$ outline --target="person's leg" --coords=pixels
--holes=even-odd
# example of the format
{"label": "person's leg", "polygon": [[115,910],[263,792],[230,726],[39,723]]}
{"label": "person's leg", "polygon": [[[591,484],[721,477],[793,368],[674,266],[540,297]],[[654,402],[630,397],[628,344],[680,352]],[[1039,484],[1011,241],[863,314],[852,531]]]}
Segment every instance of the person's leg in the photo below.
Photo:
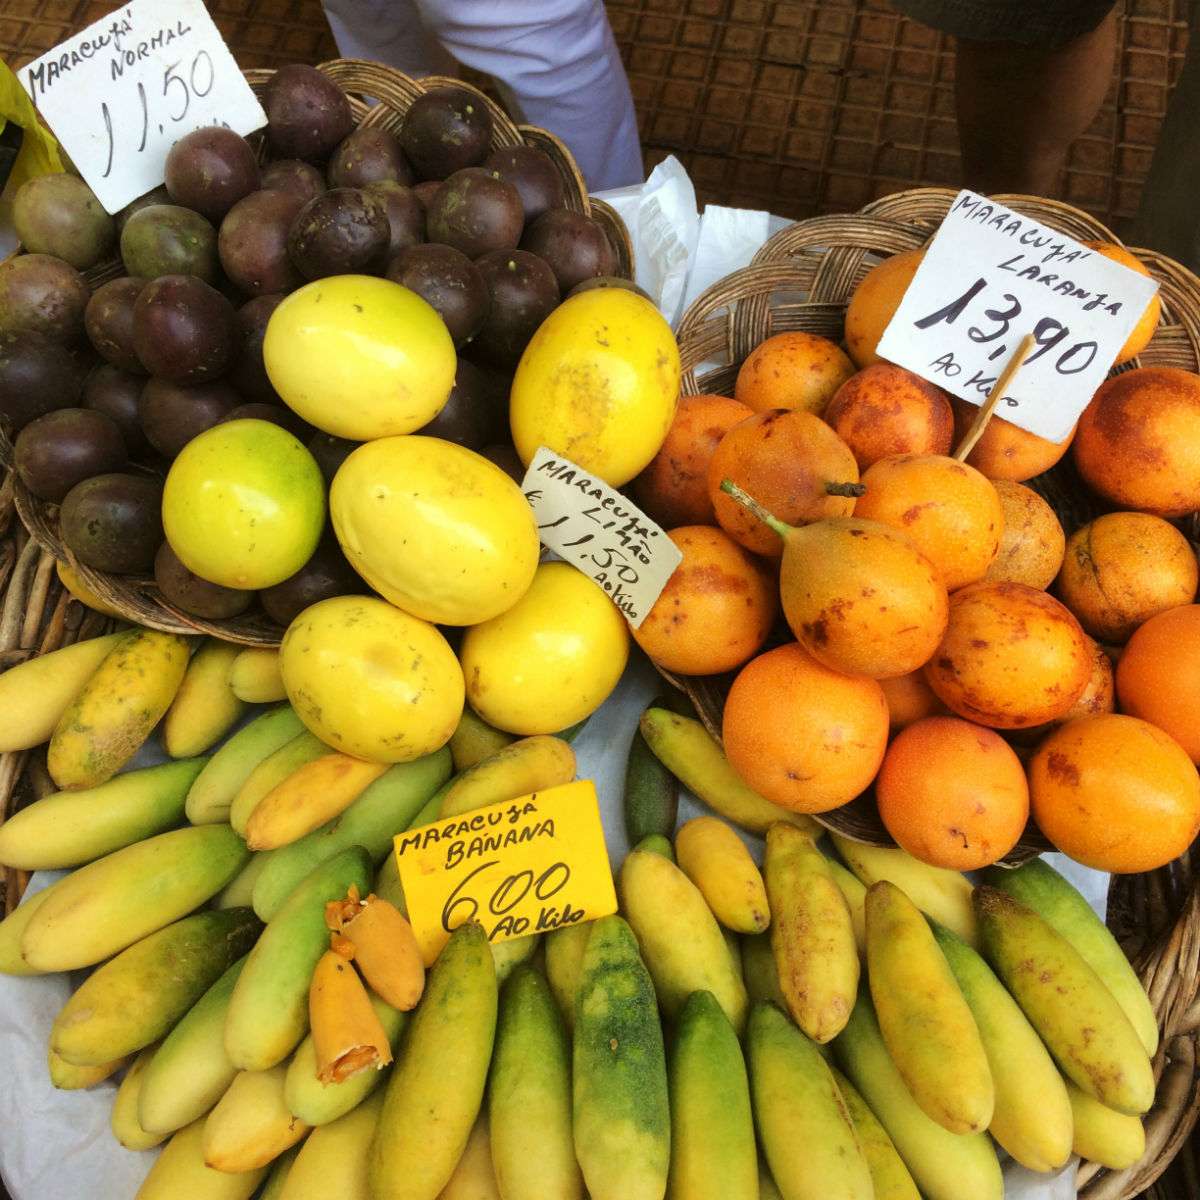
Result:
{"label": "person's leg", "polygon": [[956,38],[956,100],[964,184],[978,192],[1017,192],[1052,195],[1058,190],[1070,145],[1091,124],[1111,83],[1116,46],[1115,0],[890,0],[896,9],[910,18]]}
{"label": "person's leg", "polygon": [[1190,40],[1183,70],[1172,94],[1142,193],[1138,214],[1132,228],[1131,239],[1135,244],[1158,250],[1200,273],[1200,139],[1197,135],[1197,125],[1200,120],[1200,2],[1193,1],[1189,10]]}
{"label": "person's leg", "polygon": [[642,182],[644,172],[630,87],[601,0],[415,0],[427,27],[459,62],[495,77],[521,120],[548,129],[562,139],[572,151],[592,191]]}
{"label": "person's leg", "polygon": [[1049,196],[1057,194],[1071,143],[1087,129],[1096,116],[1111,82],[1116,45],[1116,16],[1111,11],[1096,28],[1056,47],[1004,42],[958,41],[956,64],[956,100],[965,187],[984,193],[1013,192]]}
{"label": "person's leg", "polygon": [[425,27],[412,0],[321,0],[341,57],[359,58],[382,63],[415,77],[433,74],[455,74],[457,69],[453,59]]}

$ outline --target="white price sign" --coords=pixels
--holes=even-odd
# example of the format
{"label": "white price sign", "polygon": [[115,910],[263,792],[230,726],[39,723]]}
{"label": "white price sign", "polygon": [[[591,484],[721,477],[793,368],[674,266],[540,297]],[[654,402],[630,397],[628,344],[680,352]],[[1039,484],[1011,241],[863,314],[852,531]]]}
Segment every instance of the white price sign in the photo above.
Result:
{"label": "white price sign", "polygon": [[1158,288],[1156,282],[1033,220],[966,189],[957,195],[878,346],[878,353],[973,404],[982,405],[1024,336],[1033,335],[1033,348],[995,412],[1024,429],[1058,443],[1067,437]]}
{"label": "white price sign", "polygon": [[203,126],[221,124],[244,136],[266,125],[266,117],[201,0],[135,0],[92,25],[19,71],[19,78],[40,113],[108,212],[113,213],[163,182],[166,154],[181,136]]}
{"label": "white price sign", "polygon": [[541,446],[531,461],[521,487],[533,509],[542,542],[601,586],[634,628],[639,628],[682,559],[682,553],[661,528],[619,492],[564,457]]}

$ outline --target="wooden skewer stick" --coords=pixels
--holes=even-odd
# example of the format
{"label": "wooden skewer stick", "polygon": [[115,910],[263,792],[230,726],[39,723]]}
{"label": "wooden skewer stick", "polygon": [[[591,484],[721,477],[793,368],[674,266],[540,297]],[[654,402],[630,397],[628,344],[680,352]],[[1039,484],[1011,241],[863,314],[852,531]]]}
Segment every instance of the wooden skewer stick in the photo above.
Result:
{"label": "wooden skewer stick", "polygon": [[965,461],[981,437],[998,404],[1011,384],[1035,344],[1035,340],[1033,334],[1027,334],[1019,344],[1013,356],[997,380],[971,426],[952,457],[959,461]]}

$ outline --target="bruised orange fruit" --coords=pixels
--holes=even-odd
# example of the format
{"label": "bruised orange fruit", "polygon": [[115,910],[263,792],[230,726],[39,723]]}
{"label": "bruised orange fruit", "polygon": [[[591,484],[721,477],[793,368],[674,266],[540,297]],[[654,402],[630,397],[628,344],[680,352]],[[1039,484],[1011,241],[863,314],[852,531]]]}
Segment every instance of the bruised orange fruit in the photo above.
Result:
{"label": "bruised orange fruit", "polygon": [[1094,640],[1088,638],[1091,652],[1091,672],[1087,683],[1073,705],[1060,719],[1063,723],[1083,716],[1102,714],[1115,711],[1115,674],[1112,660],[1106,650]]}
{"label": "bruised orange fruit", "polygon": [[[1023,482],[1047,471],[1062,459],[1071,444],[1074,432],[1060,443],[1052,442],[994,415],[987,424],[980,438],[965,460],[991,480],[1007,480]],[[955,445],[959,443],[973,424],[979,412],[979,407],[957,398],[951,398],[955,419]]]}
{"label": "bruised orange fruit", "polygon": [[1028,766],[1033,817],[1044,834],[1059,850],[1087,866],[1115,873],[1145,872],[1160,867],[1182,855],[1200,831],[1200,777],[1188,755],[1171,736],[1150,723],[1129,715],[1105,714],[1072,720],[1049,735],[1037,750]]}
{"label": "bruised orange fruit", "polygon": [[748,407],[729,397],[708,394],[681,397],[665,441],[653,460],[634,480],[633,491],[638,504],[657,522],[666,528],[699,524],[714,524],[716,520],[707,484],[707,471],[715,449],[728,430],[753,414]]}
{"label": "bruised orange fruit", "polygon": [[979,869],[997,861],[1013,848],[1025,827],[1029,811],[1029,793],[1024,769],[1014,750],[995,731],[957,717],[931,717],[914,723],[895,737],[887,751],[874,788],[880,816],[888,832],[907,853],[931,865],[962,871]]}
{"label": "bruised orange fruit", "polygon": [[674,529],[667,534],[684,556],[640,627],[630,629],[636,642],[653,661],[666,670],[685,675],[713,674],[731,670],[746,662],[764,644],[778,610],[777,590],[773,572],[719,529],[701,525]]}
{"label": "bruised orange fruit", "polygon": [[1091,676],[1092,657],[1087,637],[1072,614],[1061,603],[1044,592],[1019,584],[981,581],[951,594],[946,634],[924,671],[935,694],[956,714],[985,725],[1008,729],[1028,728],[1059,719],[1075,703]]}
{"label": "bruised orange fruit", "polygon": [[1055,590],[1089,634],[1108,643],[1122,643],[1145,621],[1161,611],[1191,603],[1197,593],[1198,574],[1197,558],[1188,540],[1173,526],[1162,518],[1139,512],[1108,513],[1076,530],[1069,540]]}
{"label": "bruised orange fruit", "polygon": [[1171,609],[1152,617],[1133,634],[1118,661],[1116,676],[1117,693],[1122,711],[1150,722],[1168,733],[1178,742],[1193,761],[1200,762],[1200,708],[1195,700],[1200,694],[1200,605],[1189,605]]}
{"label": "bruised orange fruit", "polygon": [[873,267],[856,286],[846,311],[844,330],[845,342],[849,355],[860,368],[882,361],[877,353],[877,346],[900,303],[924,257],[923,248],[892,255]]}
{"label": "bruised orange fruit", "polygon": [[799,409],[819,415],[842,383],[854,373],[854,365],[837,344],[827,338],[804,332],[782,332],[768,338],[754,349],[739,368],[734,391],[735,398],[755,411],[763,411],[776,408]]}
{"label": "bruised orange fruit", "polygon": [[953,413],[946,393],[910,371],[890,363],[879,362],[856,373],[838,389],[825,411],[824,418],[849,446],[862,471],[880,459],[903,454],[947,454],[951,447],[954,430]]}
{"label": "bruised orange fruit", "polygon": [[788,527],[765,515],[785,542],[780,578],[780,593],[786,619],[798,641],[819,663],[847,674],[883,678],[906,674],[924,665],[939,644],[947,622],[947,592],[933,566],[904,534],[881,523],[854,518],[829,518],[800,527]]}
{"label": "bruised orange fruit", "polygon": [[1003,530],[998,551],[984,577],[989,580],[1015,582],[1040,589],[1048,588],[1057,575],[1062,564],[1066,543],[1064,531],[1053,509],[1041,496],[1021,483],[998,479],[992,483],[1000,501],[1004,516]]}
{"label": "bruised orange fruit", "polygon": [[1073,451],[1077,468],[1090,487],[1114,505],[1175,518],[1200,508],[1200,376],[1174,367],[1142,367],[1114,376],[1102,384],[1079,420]]}
{"label": "bruised orange fruit", "polygon": [[904,532],[937,569],[947,589],[951,591],[982,578],[997,554],[1003,530],[1003,511],[1000,499],[990,481],[974,468],[943,455],[904,455],[880,460],[866,470],[861,481],[866,490],[856,503],[855,515],[887,524]]}
{"label": "bruised orange fruit", "polygon": [[902,730],[917,721],[934,715],[946,715],[949,711],[929,686],[923,671],[917,670],[907,674],[879,681],[888,706],[890,727],[894,731]]}
{"label": "bruised orange fruit", "polygon": [[[1149,344],[1158,326],[1161,310],[1160,298],[1157,292],[1150,301],[1114,361],[1114,365],[1124,364],[1139,355]],[[1150,271],[1140,259],[1126,248],[1117,244],[1099,241],[1089,241],[1083,243],[1103,256],[1144,276],[1150,276]]]}
{"label": "bruised orange fruit", "polygon": [[775,409],[753,415],[732,428],[719,443],[708,468],[708,488],[718,522],[736,541],[755,553],[780,557],[784,546],[775,532],[720,489],[725,479],[737,484],[785,524],[798,525],[829,516],[848,516],[853,510],[860,476],[850,449],[821,419],[806,411]]}
{"label": "bruised orange fruit", "polygon": [[743,667],[734,681],[725,703],[722,732],[725,751],[731,764],[747,785],[777,805],[799,812],[822,812],[845,804],[869,787],[882,761],[888,737],[888,710],[879,684],[872,679],[850,677],[822,666],[797,644],[791,643],[763,653]]}

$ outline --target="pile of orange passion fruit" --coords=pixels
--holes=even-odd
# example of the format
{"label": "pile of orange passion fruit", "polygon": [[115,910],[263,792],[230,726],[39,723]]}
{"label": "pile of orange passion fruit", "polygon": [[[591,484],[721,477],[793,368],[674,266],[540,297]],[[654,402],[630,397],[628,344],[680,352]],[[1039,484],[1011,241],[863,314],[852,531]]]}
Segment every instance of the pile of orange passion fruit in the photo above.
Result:
{"label": "pile of orange passion fruit", "polygon": [[[1192,702],[1200,683],[1200,614],[1197,559],[1180,520],[1200,508],[1200,376],[1175,368],[1139,367],[1114,375],[1100,387],[1069,438],[1055,444],[994,416],[965,459],[951,453],[979,411],[877,354],[876,346],[921,260],[921,250],[889,257],[864,275],[848,306],[842,344],[804,332],[779,333],[761,343],[741,365],[732,395],[685,395],[659,454],[633,483],[636,497],[682,550],[683,562],[635,637],[657,666],[679,676],[735,673],[725,701],[722,732],[728,759],[747,783],[778,805],[804,813],[826,813],[872,789],[884,827],[902,847],[927,863],[962,870],[984,867],[1011,852],[1031,817],[1056,847],[1089,866],[1116,872],[1148,871],[1184,853],[1200,829],[1200,712]],[[1068,455],[1105,515],[1069,530],[1030,482]],[[1155,297],[1113,365],[1128,363],[1146,348],[1159,321]],[[1097,244],[1096,250],[1144,273],[1143,264],[1120,246]]]}

